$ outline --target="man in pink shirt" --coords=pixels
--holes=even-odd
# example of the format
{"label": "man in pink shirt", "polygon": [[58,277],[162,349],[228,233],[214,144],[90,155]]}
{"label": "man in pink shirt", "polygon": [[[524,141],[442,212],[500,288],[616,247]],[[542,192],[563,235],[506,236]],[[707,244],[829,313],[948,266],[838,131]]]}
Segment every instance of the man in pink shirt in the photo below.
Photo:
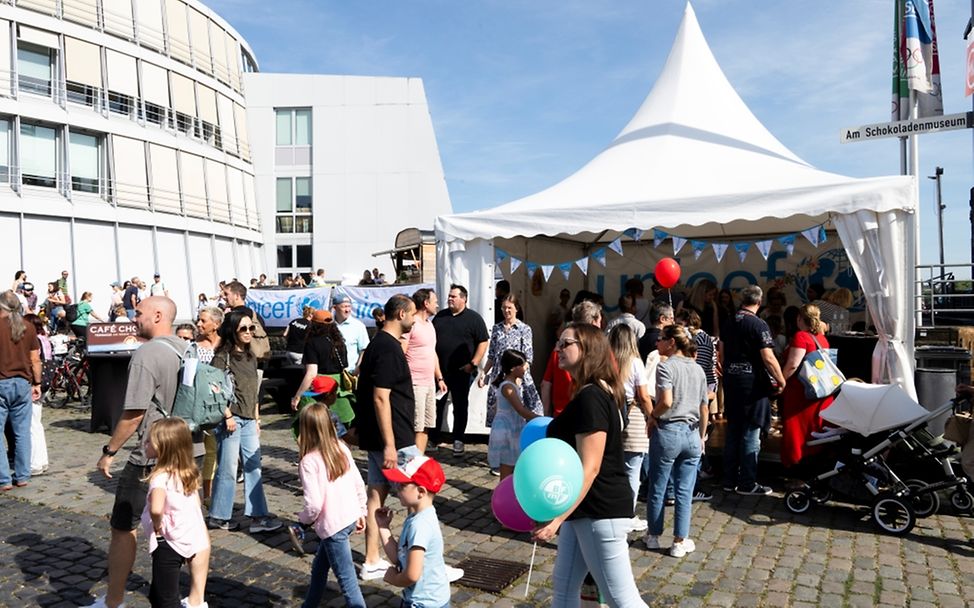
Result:
{"label": "man in pink shirt", "polygon": [[420,453],[425,452],[428,442],[427,428],[436,427],[436,393],[445,391],[446,387],[435,350],[436,344],[436,333],[431,321],[438,309],[437,297],[433,289],[421,288],[412,295],[416,308],[414,323],[410,331],[404,338],[404,348],[407,361],[411,373],[415,403],[414,429],[416,433],[416,446]]}

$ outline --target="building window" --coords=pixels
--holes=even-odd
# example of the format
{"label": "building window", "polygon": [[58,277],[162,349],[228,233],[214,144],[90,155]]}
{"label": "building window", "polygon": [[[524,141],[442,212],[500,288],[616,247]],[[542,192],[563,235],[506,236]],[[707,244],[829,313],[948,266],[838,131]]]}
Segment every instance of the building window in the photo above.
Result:
{"label": "building window", "polygon": [[198,135],[196,128],[194,117],[180,112],[175,112],[175,125],[177,130],[187,135],[192,136]]}
{"label": "building window", "polygon": [[281,146],[292,145],[293,141],[292,132],[292,118],[293,112],[290,110],[284,110],[278,109],[276,112],[276,145]]}
{"label": "building window", "polygon": [[277,245],[277,264],[279,268],[289,268],[293,266],[294,257],[293,254],[293,245]]}
{"label": "building window", "polygon": [[285,177],[276,179],[276,233],[311,233],[313,229],[312,212],[313,207],[311,177]]}
{"label": "building window", "polygon": [[69,136],[69,158],[71,174],[71,188],[73,191],[99,194],[102,172],[102,159],[100,137],[83,133],[71,132]]}
{"label": "building window", "polygon": [[275,159],[276,165],[311,165],[312,123],[312,116],[311,109],[307,108],[298,109],[294,108],[280,108],[275,111],[276,140]]}
{"label": "building window", "polygon": [[279,284],[284,285],[286,280],[302,276],[306,282],[310,282],[312,269],[312,244],[302,244],[294,245],[289,244],[277,246],[277,267]]}
{"label": "building window", "polygon": [[166,115],[166,108],[160,105],[146,101],[145,104],[145,117],[147,121],[157,125],[162,126],[164,123]]}
{"label": "building window", "polygon": [[9,184],[10,178],[10,130],[11,124],[9,119],[2,119],[0,122],[0,183]]}
{"label": "building window", "polygon": [[20,129],[20,161],[22,169],[22,182],[26,185],[49,187],[57,187],[57,134],[54,128],[46,127],[22,122]]}
{"label": "building window", "polygon": [[127,116],[131,116],[135,108],[135,101],[133,97],[128,95],[109,91],[108,96],[108,102],[109,110],[113,112]]}
{"label": "building window", "polygon": [[312,265],[312,245],[296,245],[295,250],[296,266],[310,268]]}
{"label": "building window", "polygon": [[50,96],[52,92],[52,84],[54,69],[55,50],[27,43],[18,43],[17,55],[18,83],[20,90],[39,95]]}
{"label": "building window", "polygon": [[295,110],[295,134],[294,143],[299,146],[306,145],[311,145],[311,109],[302,109],[300,110]]}
{"label": "building window", "polygon": [[100,91],[99,89],[91,86],[73,82],[66,82],[66,95],[69,102],[95,108],[99,105],[98,103]]}

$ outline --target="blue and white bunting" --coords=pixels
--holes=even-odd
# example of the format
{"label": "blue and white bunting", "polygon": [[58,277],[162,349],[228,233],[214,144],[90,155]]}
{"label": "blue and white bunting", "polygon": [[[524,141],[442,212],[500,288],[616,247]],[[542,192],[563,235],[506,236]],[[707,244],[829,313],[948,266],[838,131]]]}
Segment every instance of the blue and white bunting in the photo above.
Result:
{"label": "blue and white bunting", "polygon": [[556,265],[562,273],[565,280],[569,279],[572,266],[572,262],[566,262]]}
{"label": "blue and white bunting", "polygon": [[673,248],[674,252],[673,253],[674,256],[678,255],[683,246],[688,240],[674,235],[670,235],[672,236]]}
{"label": "blue and white bunting", "polygon": [[622,257],[623,253],[623,247],[621,237],[618,237],[612,241],[608,245],[609,249],[615,252]]}
{"label": "blue and white bunting", "polygon": [[589,261],[587,256],[574,261],[579,268],[583,274],[587,275],[588,269],[588,265]]}
{"label": "blue and white bunting", "polygon": [[511,255],[510,262],[510,273],[513,274],[519,267],[522,263],[522,259],[512,256]]}
{"label": "blue and white bunting", "polygon": [[509,254],[503,250],[499,248],[495,248],[495,259],[497,264],[500,265],[503,261],[509,257]]}
{"label": "blue and white bunting", "polygon": [[601,247],[592,252],[591,256],[597,263],[603,267],[607,266],[606,265],[606,249],[603,247]]}
{"label": "blue and white bunting", "polygon": [[547,264],[541,266],[544,278],[546,282],[548,281],[552,272],[554,268],[554,264]]}
{"label": "blue and white bunting", "polygon": [[690,243],[692,249],[694,253],[694,258],[698,260],[706,247],[707,243],[705,241],[695,240],[691,240]]}
{"label": "blue and white bunting", "polygon": [[819,228],[819,244],[824,244],[827,240],[827,234],[823,224]]}
{"label": "blue and white bunting", "polygon": [[654,229],[654,247],[658,248],[662,242],[664,240],[668,237],[667,233],[663,231],[658,229]]}
{"label": "blue and white bunting", "polygon": [[744,262],[751,244],[752,243],[746,242],[734,242],[734,249],[737,251],[740,262],[742,263]]}
{"label": "blue and white bunting", "polygon": [[811,244],[817,248],[819,244],[819,240],[820,232],[819,227],[814,227],[801,232],[801,235],[805,237]]}
{"label": "blue and white bunting", "polygon": [[721,262],[724,255],[729,247],[729,243],[713,243],[712,245],[717,261]]}
{"label": "blue and white bunting", "polygon": [[767,260],[769,256],[773,244],[773,240],[767,240],[763,241],[754,242],[756,247],[762,255],[765,260]]}
{"label": "blue and white bunting", "polygon": [[641,238],[643,231],[637,228],[630,228],[626,230],[625,229],[624,234],[633,240],[638,242]]}
{"label": "blue and white bunting", "polygon": [[794,250],[795,242],[795,234],[791,234],[777,238],[778,242],[785,247],[787,252],[789,256],[793,254]]}
{"label": "blue and white bunting", "polygon": [[525,264],[528,275],[532,279],[539,267],[539,265],[535,263],[531,262],[526,262]]}

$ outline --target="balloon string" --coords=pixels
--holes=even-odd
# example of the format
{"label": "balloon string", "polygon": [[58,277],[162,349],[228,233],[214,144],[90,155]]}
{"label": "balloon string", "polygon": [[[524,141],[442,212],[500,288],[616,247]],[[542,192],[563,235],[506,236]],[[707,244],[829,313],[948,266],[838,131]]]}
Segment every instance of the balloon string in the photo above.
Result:
{"label": "balloon string", "polygon": [[668,295],[668,299],[670,307],[672,308],[673,304],[672,297],[672,293],[671,288],[667,288]]}
{"label": "balloon string", "polygon": [[525,588],[524,597],[526,598],[528,597],[529,589],[535,558],[537,546],[537,542],[535,542],[533,546],[532,554],[529,569],[528,575]]}

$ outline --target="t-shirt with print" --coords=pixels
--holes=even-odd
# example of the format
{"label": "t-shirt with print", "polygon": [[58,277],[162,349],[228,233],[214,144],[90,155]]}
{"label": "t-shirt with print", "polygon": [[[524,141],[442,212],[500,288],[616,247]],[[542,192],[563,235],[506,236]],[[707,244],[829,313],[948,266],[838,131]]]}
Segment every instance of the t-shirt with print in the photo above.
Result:
{"label": "t-shirt with print", "polygon": [[424,320],[417,319],[408,334],[406,357],[411,373],[413,384],[419,386],[433,386],[435,379],[436,353],[435,348],[437,339],[436,332],[430,319]]}
{"label": "t-shirt with print", "polygon": [[727,321],[721,329],[721,340],[723,344],[723,372],[725,383],[725,399],[733,405],[753,403],[768,396],[770,388],[770,377],[766,371],[761,353],[764,348],[773,349],[774,343],[771,332],[766,322],[747,310],[741,308],[735,316]]}
{"label": "t-shirt with print", "polygon": [[415,444],[415,433],[413,429],[415,402],[410,371],[399,341],[386,331],[379,331],[366,350],[361,364],[356,396],[355,410],[356,414],[355,422],[359,435],[359,447],[368,451],[381,451],[386,447],[379,429],[374,403],[374,388],[390,389],[391,421],[396,450]]}
{"label": "t-shirt with print", "polygon": [[[179,380],[180,358],[178,353],[186,352],[186,341],[173,335],[167,335],[154,338],[140,346],[135,352],[129,364],[126,390],[123,409],[144,411],[144,415],[137,431],[137,443],[130,455],[128,462],[137,466],[145,466],[154,464],[155,460],[147,457],[145,451],[148,435],[147,431],[155,421],[165,417],[160,408],[167,413],[171,412]],[[194,437],[194,456],[203,456],[202,433]]]}
{"label": "t-shirt with print", "polygon": [[[138,304],[140,300],[138,296],[139,291],[137,286],[132,285],[125,290],[122,300],[123,305],[126,310],[134,310],[136,305]],[[132,303],[134,298],[134,304]]]}
{"label": "t-shirt with print", "polygon": [[576,435],[602,431],[606,433],[605,449],[601,462],[601,467],[588,492],[569,519],[591,518],[600,519],[633,517],[633,494],[626,471],[622,439],[622,415],[612,396],[604,390],[594,385],[586,385],[572,399],[561,414],[548,425],[547,436],[557,438],[567,442],[577,451]]}
{"label": "t-shirt with print", "polygon": [[293,353],[303,353],[306,340],[306,335],[310,322],[304,318],[299,318],[291,321],[287,327],[286,350]]}
{"label": "t-shirt with print", "polygon": [[659,418],[664,421],[675,422],[679,421],[691,423],[699,421],[700,404],[709,402],[707,397],[708,391],[706,378],[702,368],[692,359],[686,357],[674,356],[660,362],[656,369],[657,395],[664,390],[671,389],[673,394],[672,406]]}
{"label": "t-shirt with print", "polygon": [[426,608],[438,608],[446,605],[450,602],[451,594],[443,554],[443,541],[436,510],[432,505],[410,515],[404,521],[398,547],[398,565],[401,571],[406,569],[408,556],[411,549],[420,549],[424,551],[422,573],[419,580],[411,586],[403,589],[403,599],[412,606]]}
{"label": "t-shirt with print", "polygon": [[[184,493],[179,479],[167,472],[161,472],[152,476],[148,485],[149,495],[155,489],[163,489],[166,494],[165,505],[161,520],[161,535],[175,552],[186,559],[210,547],[209,534],[204,521],[200,499],[198,492],[193,492],[188,495]],[[154,552],[158,545],[150,512],[150,502],[147,497],[146,504],[141,517],[144,532],[149,540],[149,553]]]}

